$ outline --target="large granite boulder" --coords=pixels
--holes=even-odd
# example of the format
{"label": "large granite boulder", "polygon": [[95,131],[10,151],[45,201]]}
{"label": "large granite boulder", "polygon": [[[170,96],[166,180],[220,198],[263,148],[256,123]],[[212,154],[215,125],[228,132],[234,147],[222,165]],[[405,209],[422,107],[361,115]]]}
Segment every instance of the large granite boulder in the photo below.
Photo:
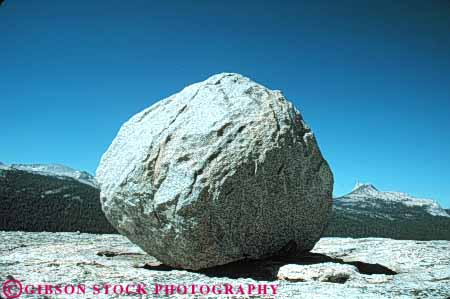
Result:
{"label": "large granite boulder", "polygon": [[101,203],[106,216],[119,232],[167,265],[190,269],[198,269],[223,264],[245,258],[261,258],[278,251],[288,244],[296,244],[296,250],[307,251],[312,249],[324,230],[332,205],[333,176],[327,163],[322,156],[313,134],[291,102],[287,101],[280,91],[272,91],[238,74],[224,73],[213,76],[202,82],[191,85],[137,114],[124,124],[102,159],[97,170],[97,179],[101,187]]}

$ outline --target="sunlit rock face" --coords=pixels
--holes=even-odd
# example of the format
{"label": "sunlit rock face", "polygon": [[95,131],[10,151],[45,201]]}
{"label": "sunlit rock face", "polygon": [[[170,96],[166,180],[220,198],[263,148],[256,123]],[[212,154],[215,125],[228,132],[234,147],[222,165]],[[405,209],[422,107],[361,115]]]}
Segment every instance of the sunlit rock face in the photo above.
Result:
{"label": "sunlit rock face", "polygon": [[224,73],[213,76],[202,82],[194,84],[138,113],[125,123],[103,157],[97,170],[97,179],[101,187],[101,202],[107,218],[125,236],[162,262],[174,267],[197,269],[219,265],[245,258],[260,258],[278,251],[290,241],[294,241],[299,251],[311,250],[324,230],[332,203],[333,175],[321,154],[313,134],[299,113],[280,91],[272,91],[239,74]]}

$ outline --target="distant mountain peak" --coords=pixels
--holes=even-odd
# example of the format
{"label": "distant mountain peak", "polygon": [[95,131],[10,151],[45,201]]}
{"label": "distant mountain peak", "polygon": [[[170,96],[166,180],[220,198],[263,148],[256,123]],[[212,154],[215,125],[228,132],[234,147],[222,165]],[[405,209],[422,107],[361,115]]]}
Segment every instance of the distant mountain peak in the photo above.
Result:
{"label": "distant mountain peak", "polygon": [[408,207],[418,207],[422,208],[431,215],[436,216],[450,217],[450,216],[435,200],[415,197],[405,193],[399,192],[379,191],[376,187],[371,184],[365,183],[357,183],[353,189],[352,192],[344,196],[336,198],[337,201],[349,205],[359,206],[372,205],[376,205],[382,203],[398,203]]}
{"label": "distant mountain peak", "polygon": [[352,192],[359,191],[374,191],[378,192],[379,191],[374,185],[369,183],[365,183],[357,182],[352,190]]}

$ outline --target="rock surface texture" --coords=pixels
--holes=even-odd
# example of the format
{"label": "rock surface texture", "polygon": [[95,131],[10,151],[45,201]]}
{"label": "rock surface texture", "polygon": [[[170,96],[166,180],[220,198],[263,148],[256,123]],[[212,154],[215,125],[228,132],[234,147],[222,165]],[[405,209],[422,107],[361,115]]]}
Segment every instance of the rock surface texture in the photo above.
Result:
{"label": "rock surface texture", "polygon": [[275,252],[291,241],[295,242],[299,251],[311,250],[324,230],[332,203],[333,178],[329,166],[322,156],[313,134],[291,102],[287,101],[280,91],[272,91],[238,74],[225,73],[212,76],[205,81],[191,85],[137,114],[124,124],[102,159],[97,170],[97,179],[101,187],[101,201],[106,216],[119,232],[167,265],[190,269],[198,269],[223,264],[245,258],[259,258]]}
{"label": "rock surface texture", "polygon": [[[242,267],[249,271],[249,275],[229,268],[224,268],[213,273],[208,272],[179,270],[157,266],[157,261],[121,235],[115,234],[102,235],[69,233],[46,233],[0,232],[0,278],[2,282],[11,277],[20,281],[24,285],[86,285],[86,293],[78,295],[51,294],[46,297],[57,298],[180,298],[186,299],[203,298],[377,298],[421,298],[450,299],[450,241],[414,241],[370,238],[364,239],[338,238],[323,238],[316,244],[312,254],[324,257],[320,259],[301,258],[284,263],[276,263],[268,261],[257,264],[243,262]],[[156,296],[155,291],[155,284],[173,286],[212,285],[220,286],[223,291],[224,284],[231,284],[235,293],[238,286],[244,286],[260,284],[274,284],[278,286],[276,295],[259,295],[255,292],[244,295],[204,295],[190,292],[185,295],[177,293],[167,295],[162,292]],[[113,293],[111,289],[102,288],[99,294],[94,295],[93,284],[125,285],[145,284],[148,294],[142,296]],[[397,275],[376,274],[369,268],[370,264],[379,264],[397,272]],[[22,293],[21,298],[44,298],[44,295]],[[271,276],[259,278],[256,274],[262,270],[271,272]],[[359,270],[351,265],[356,262]],[[0,287],[0,297],[4,297]]]}

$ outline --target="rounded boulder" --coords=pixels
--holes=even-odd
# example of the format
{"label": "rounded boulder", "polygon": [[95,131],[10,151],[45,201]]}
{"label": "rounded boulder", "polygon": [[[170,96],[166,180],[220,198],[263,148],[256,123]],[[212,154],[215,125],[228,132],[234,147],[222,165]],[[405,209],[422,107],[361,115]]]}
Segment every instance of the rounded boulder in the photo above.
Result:
{"label": "rounded boulder", "polygon": [[97,179],[100,185],[102,208],[106,216],[119,232],[163,263],[176,268],[198,269],[220,265],[242,259],[254,259],[266,257],[277,252],[290,242],[295,242],[298,251],[310,251],[319,239],[327,223],[332,204],[333,175],[317,144],[315,137],[297,109],[279,91],[271,90],[239,74],[225,73],[213,76],[202,82],[191,85],[135,115],[123,125],[103,157],[97,170]]}

